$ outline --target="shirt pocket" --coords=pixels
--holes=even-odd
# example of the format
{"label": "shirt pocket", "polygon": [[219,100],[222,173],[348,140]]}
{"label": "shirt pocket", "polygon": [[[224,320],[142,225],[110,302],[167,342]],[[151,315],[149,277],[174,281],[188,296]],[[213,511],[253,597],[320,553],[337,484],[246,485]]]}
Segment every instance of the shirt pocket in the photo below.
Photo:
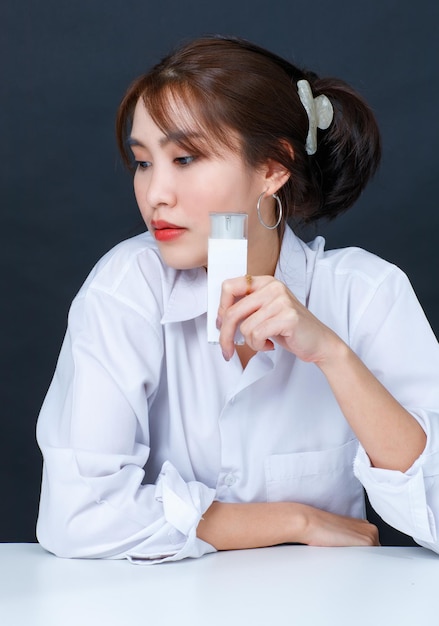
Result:
{"label": "shirt pocket", "polygon": [[358,447],[358,441],[354,439],[340,446],[323,450],[271,455],[265,459],[265,471],[267,495],[267,501],[272,502],[287,501],[307,504],[323,510],[353,517],[364,517],[364,493],[362,485],[354,475],[353,470],[353,463]]}

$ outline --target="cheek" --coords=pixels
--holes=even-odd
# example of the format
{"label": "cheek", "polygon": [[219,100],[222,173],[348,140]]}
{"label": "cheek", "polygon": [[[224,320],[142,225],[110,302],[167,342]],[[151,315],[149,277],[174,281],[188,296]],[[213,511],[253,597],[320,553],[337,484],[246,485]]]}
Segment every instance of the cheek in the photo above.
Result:
{"label": "cheek", "polygon": [[141,177],[139,175],[137,171],[134,175],[133,184],[134,191],[137,202],[140,203],[141,201],[142,196],[144,196],[144,192],[143,194],[142,191],[144,185],[142,185]]}
{"label": "cheek", "polygon": [[150,213],[149,206],[146,200],[146,194],[144,186],[141,182],[140,178],[135,174],[133,183],[134,193],[136,200],[138,206],[143,218],[145,221],[150,217]]}
{"label": "cheek", "polygon": [[140,205],[140,198],[141,196],[139,179],[137,173],[135,173],[134,176],[133,183],[133,187],[136,200],[139,205]]}

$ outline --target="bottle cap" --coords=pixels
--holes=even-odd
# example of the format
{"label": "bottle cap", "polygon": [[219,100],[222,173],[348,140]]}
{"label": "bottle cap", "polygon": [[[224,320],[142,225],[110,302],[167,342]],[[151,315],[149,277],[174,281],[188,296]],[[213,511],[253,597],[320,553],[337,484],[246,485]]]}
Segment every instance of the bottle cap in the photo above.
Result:
{"label": "bottle cap", "polygon": [[210,213],[210,218],[211,232],[210,237],[213,239],[247,239],[247,214],[243,213]]}

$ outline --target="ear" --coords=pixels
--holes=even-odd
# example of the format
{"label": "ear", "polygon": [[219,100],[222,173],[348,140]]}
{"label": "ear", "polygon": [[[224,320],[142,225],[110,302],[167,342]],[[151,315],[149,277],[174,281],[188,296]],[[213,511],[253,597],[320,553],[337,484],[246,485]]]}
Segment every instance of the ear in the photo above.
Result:
{"label": "ear", "polygon": [[265,181],[266,191],[267,195],[271,195],[277,192],[287,181],[290,177],[290,172],[282,165],[276,161],[270,159],[266,164],[265,171],[264,170],[265,177]]}
{"label": "ear", "polygon": [[[273,159],[268,159],[265,165],[263,172],[264,172],[267,195],[271,195],[277,192],[287,181],[290,177],[290,171],[277,161]],[[283,148],[289,152],[292,159],[294,159],[294,154],[292,146],[287,141],[283,140],[282,143]]]}

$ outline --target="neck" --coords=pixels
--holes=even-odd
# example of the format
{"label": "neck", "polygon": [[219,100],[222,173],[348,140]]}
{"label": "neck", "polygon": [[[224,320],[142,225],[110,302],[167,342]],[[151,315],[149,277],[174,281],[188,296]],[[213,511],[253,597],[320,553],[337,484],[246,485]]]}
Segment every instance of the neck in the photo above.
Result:
{"label": "neck", "polygon": [[270,230],[264,229],[266,232],[261,232],[259,237],[255,237],[249,240],[248,255],[248,273],[255,276],[269,275],[273,276],[275,271],[279,256],[281,244],[277,230]]}

